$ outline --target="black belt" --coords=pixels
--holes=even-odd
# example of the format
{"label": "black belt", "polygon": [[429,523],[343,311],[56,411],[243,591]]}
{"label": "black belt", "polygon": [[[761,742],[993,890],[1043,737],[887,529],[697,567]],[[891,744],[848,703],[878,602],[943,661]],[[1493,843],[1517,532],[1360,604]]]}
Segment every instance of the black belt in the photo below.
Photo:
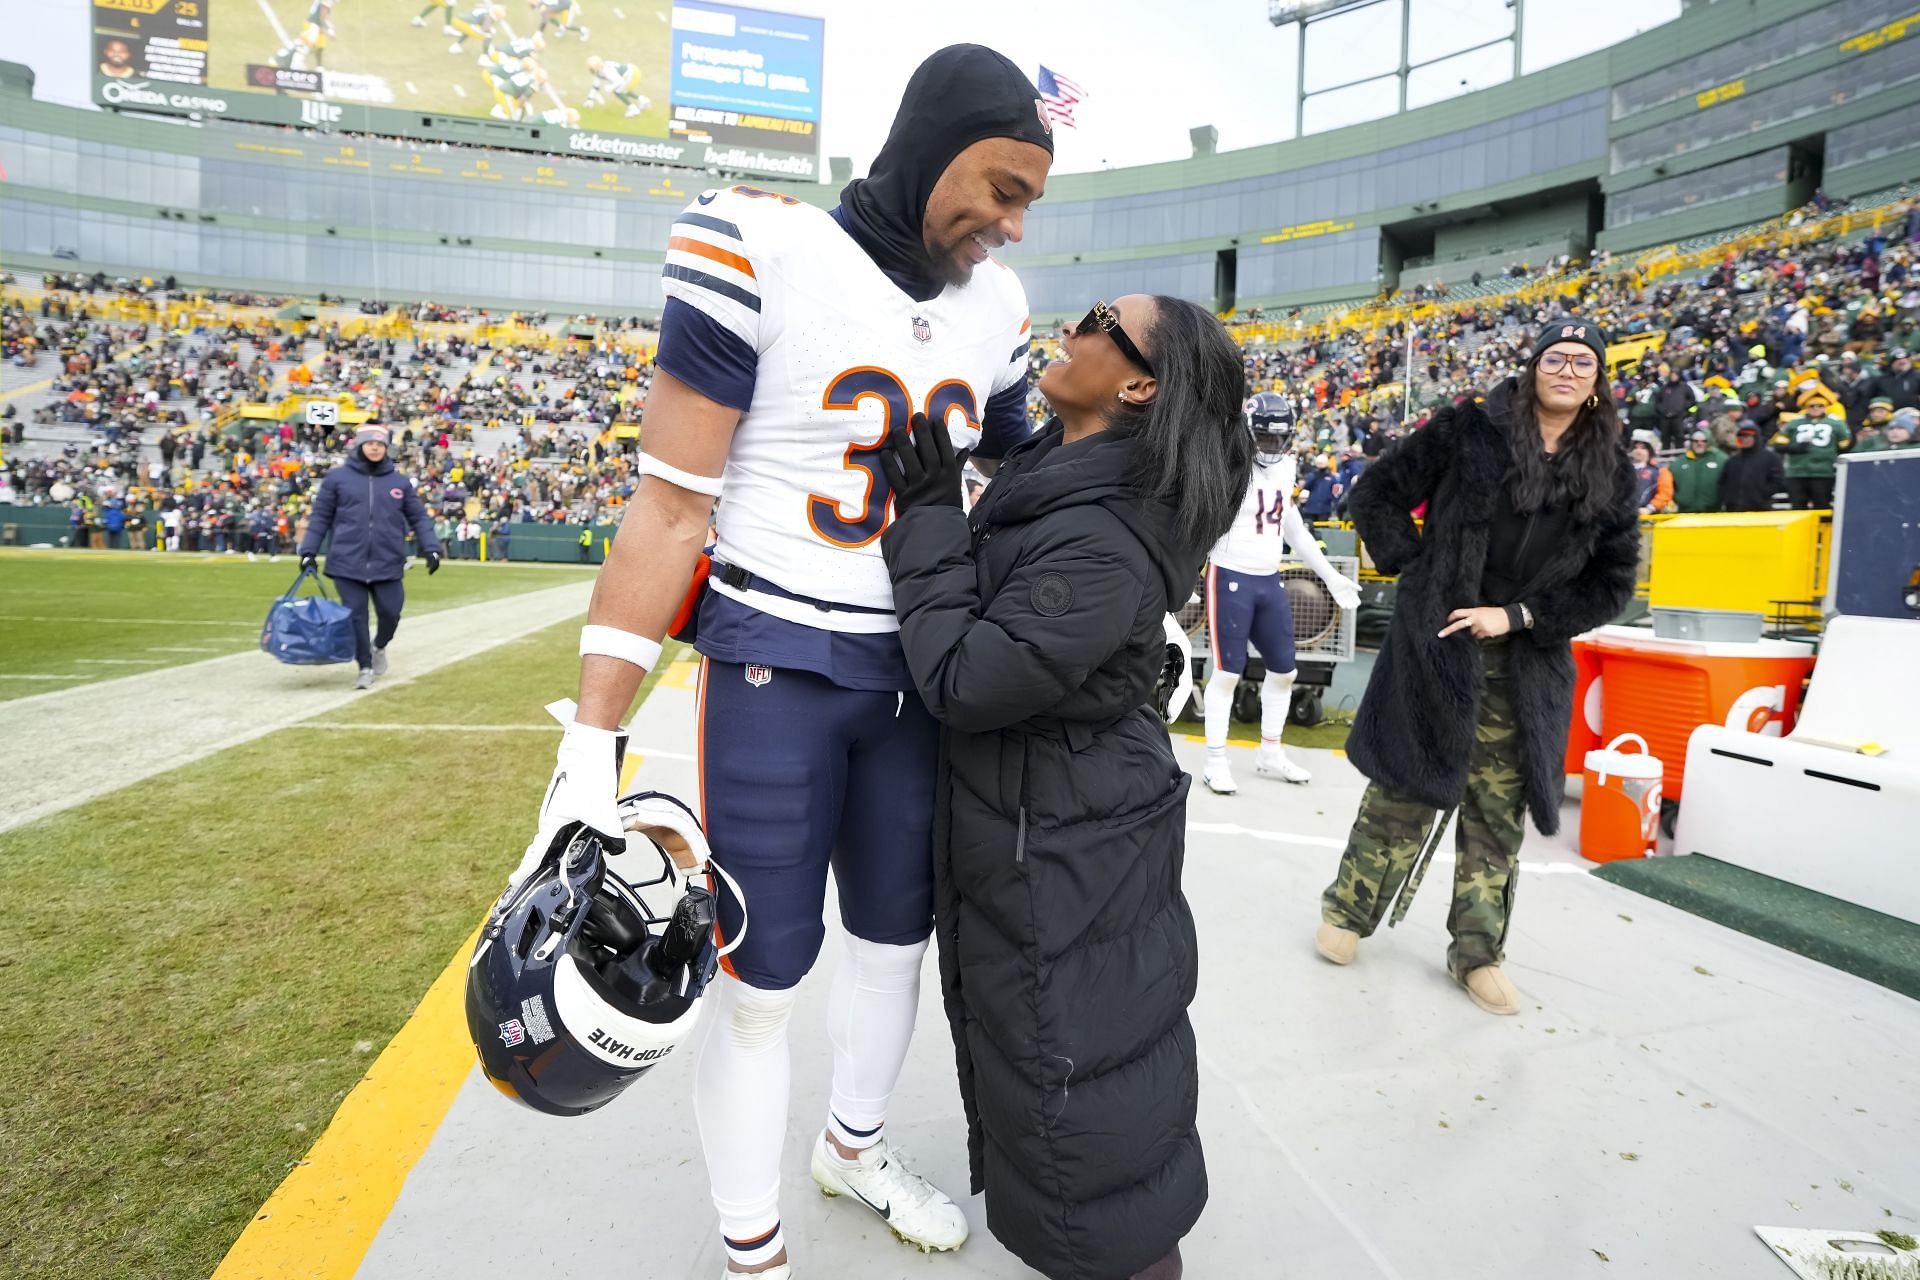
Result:
{"label": "black belt", "polygon": [[808,605],[823,612],[842,612],[890,617],[894,616],[894,609],[862,606],[827,601],[786,590],[740,567],[725,564],[714,559],[711,568],[712,577],[736,590],[752,590]]}

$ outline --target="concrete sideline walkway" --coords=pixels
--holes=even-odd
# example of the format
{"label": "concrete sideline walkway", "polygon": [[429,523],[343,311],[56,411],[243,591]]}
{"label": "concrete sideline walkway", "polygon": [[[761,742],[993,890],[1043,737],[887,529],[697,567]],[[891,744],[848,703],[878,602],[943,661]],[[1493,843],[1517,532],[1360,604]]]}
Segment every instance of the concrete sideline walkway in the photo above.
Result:
{"label": "concrete sideline walkway", "polygon": [[[44,750],[0,752],[0,831],[12,829],[369,696],[353,690],[351,664],[299,668],[280,665],[258,649],[0,702],[0,741],[17,744],[44,743],[57,748],[62,759],[100,762],[82,772],[48,769]],[[585,612],[593,582],[579,582],[406,617],[394,643],[392,670],[375,689],[393,687]],[[137,751],[126,750],[130,741],[149,745]]]}

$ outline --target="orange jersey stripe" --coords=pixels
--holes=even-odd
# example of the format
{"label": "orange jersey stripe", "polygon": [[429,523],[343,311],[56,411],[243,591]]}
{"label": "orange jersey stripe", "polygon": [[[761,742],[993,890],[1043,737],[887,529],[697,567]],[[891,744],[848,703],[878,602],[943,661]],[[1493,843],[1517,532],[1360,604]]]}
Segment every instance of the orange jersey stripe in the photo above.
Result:
{"label": "orange jersey stripe", "polygon": [[676,236],[669,239],[669,250],[678,250],[694,254],[736,269],[751,278],[757,278],[749,260],[741,256],[699,240],[681,236]]}

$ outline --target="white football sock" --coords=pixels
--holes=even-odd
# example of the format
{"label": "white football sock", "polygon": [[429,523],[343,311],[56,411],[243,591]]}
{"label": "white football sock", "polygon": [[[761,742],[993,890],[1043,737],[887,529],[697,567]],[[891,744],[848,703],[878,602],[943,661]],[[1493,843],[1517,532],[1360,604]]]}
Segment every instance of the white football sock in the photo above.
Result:
{"label": "white football sock", "polygon": [[756,989],[723,972],[711,981],[705,999],[710,1006],[700,1023],[693,1092],[695,1113],[713,1197],[730,1262],[751,1267],[774,1259],[784,1247],[778,1205],[781,1157],[788,1113],[791,1073],[786,1029],[796,992]]}
{"label": "white football sock", "polygon": [[1210,675],[1203,693],[1203,702],[1206,745],[1210,756],[1224,757],[1231,719],[1234,691],[1240,675],[1216,668]]}
{"label": "white football sock", "polygon": [[860,1149],[875,1144],[882,1135],[889,1102],[903,1067],[916,1019],[922,962],[929,941],[905,945],[876,943],[845,934],[842,958],[831,985],[828,1019],[834,1051],[833,1087],[827,1128],[832,1137],[849,1148]]}
{"label": "white football sock", "polygon": [[1261,694],[1262,698],[1261,729],[1262,745],[1280,751],[1281,738],[1290,705],[1290,696],[1297,674],[1297,669],[1281,673],[1268,672],[1263,680]]}

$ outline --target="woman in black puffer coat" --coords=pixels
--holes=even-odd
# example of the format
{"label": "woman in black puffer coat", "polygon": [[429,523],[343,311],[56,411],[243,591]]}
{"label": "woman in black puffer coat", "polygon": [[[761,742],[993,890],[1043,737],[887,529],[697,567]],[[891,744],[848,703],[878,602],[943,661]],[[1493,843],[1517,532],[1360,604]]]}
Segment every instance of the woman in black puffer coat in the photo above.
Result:
{"label": "woman in black puffer coat", "polygon": [[1197,980],[1196,930],[1180,888],[1188,779],[1173,758],[1165,725],[1147,703],[1165,663],[1164,615],[1185,601],[1208,548],[1228,529],[1249,477],[1252,440],[1240,417],[1246,387],[1239,355],[1219,322],[1200,308],[1168,297],[1133,296],[1095,307],[1039,382],[1058,417],[1008,457],[969,518],[960,509],[960,465],[939,431],[896,432],[887,457],[900,516],[883,538],[906,655],[924,702],[945,728],[935,813],[936,925],[944,999],[955,1039],[975,1192],[985,1191],[989,1228],[1016,1255],[1053,1280],[1171,1279],[1181,1273],[1177,1246],[1204,1208],[1207,1181],[1196,1127],[1197,1058],[1187,1011]]}

